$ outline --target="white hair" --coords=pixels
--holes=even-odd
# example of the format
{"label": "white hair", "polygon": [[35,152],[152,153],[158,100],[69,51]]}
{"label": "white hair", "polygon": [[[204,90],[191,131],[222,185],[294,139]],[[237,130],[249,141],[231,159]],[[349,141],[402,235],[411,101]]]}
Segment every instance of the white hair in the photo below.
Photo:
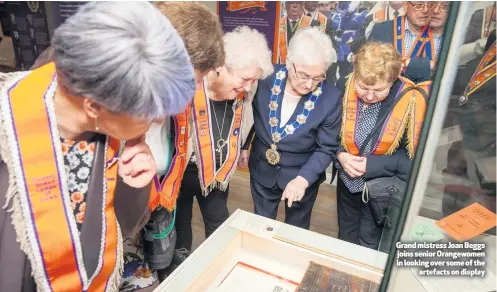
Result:
{"label": "white hair", "polygon": [[111,111],[149,119],[161,119],[181,112],[193,98],[195,90],[195,81],[194,70],[183,42],[167,18],[149,2],[91,2],[84,5],[80,9],[55,31],[52,42],[53,50],[53,59],[56,65],[59,83],[71,94],[93,99]]}
{"label": "white hair", "polygon": [[297,32],[291,39],[289,44],[287,58],[287,65],[291,64],[308,65],[318,65],[325,64],[327,70],[332,64],[337,62],[337,55],[335,50],[332,45],[332,42],[329,36],[323,32],[319,27],[308,27],[297,31]]}
{"label": "white hair", "polygon": [[242,27],[237,27],[234,31],[226,33],[223,38],[225,51],[225,63],[228,68],[237,69],[243,68],[255,64],[262,70],[262,79],[273,73],[272,55],[264,35],[256,30],[243,25]]}

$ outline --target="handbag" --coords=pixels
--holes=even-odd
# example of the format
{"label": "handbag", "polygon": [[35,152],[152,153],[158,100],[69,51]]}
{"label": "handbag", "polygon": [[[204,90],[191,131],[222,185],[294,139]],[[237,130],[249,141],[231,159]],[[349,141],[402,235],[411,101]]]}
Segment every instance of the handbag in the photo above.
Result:
{"label": "handbag", "polygon": [[[401,180],[396,175],[391,177],[381,177],[366,182],[363,190],[362,197],[363,202],[367,203],[371,211],[372,216],[375,223],[379,227],[387,225],[390,226],[392,222],[396,222],[402,206],[403,197],[406,189],[407,183]],[[390,209],[394,206],[397,210],[393,213]],[[396,204],[394,205],[394,199]]]}

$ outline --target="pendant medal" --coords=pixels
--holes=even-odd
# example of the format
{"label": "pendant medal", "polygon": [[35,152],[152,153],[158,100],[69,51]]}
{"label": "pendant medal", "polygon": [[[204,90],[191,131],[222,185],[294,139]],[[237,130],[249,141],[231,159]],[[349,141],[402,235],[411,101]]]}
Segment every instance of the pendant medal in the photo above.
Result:
{"label": "pendant medal", "polygon": [[277,149],[276,144],[272,144],[270,148],[266,151],[266,156],[268,163],[272,165],[276,165],[279,163],[280,159],[280,155],[277,151]]}
{"label": "pendant medal", "polygon": [[312,92],[306,93],[305,100],[304,106],[300,111],[300,112],[295,119],[287,121],[284,125],[279,126],[279,114],[280,104],[279,104],[283,97],[281,96],[284,90],[287,76],[287,70],[284,66],[276,75],[273,86],[271,89],[271,94],[269,104],[269,116],[268,118],[272,143],[270,147],[266,151],[266,158],[269,164],[274,165],[280,164],[281,155],[277,150],[277,145],[281,140],[290,135],[293,135],[296,130],[306,122],[309,116],[314,109],[320,96],[322,95],[323,80]]}

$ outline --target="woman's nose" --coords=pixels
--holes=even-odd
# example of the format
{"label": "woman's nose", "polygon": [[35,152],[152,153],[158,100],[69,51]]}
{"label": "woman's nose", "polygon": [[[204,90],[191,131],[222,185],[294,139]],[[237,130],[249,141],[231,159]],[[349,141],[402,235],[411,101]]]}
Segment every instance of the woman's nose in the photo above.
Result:
{"label": "woman's nose", "polygon": [[308,79],[305,83],[306,87],[308,88],[312,88],[313,82],[314,82],[313,79]]}
{"label": "woman's nose", "polygon": [[243,87],[245,92],[249,92],[251,90],[253,82],[252,80],[248,81],[244,84],[244,86]]}

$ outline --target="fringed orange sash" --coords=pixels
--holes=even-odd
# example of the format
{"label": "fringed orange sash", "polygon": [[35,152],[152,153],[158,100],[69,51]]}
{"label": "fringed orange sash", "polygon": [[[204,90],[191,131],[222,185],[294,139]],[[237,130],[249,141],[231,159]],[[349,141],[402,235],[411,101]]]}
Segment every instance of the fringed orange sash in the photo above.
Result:
{"label": "fringed orange sash", "polygon": [[116,160],[120,145],[119,141],[113,140],[107,141],[106,152],[107,165],[105,169],[104,190],[103,196],[102,217],[103,235],[98,265],[94,276],[86,274],[83,256],[96,256],[83,254],[75,219],[71,206],[56,120],[52,101],[56,88],[54,63],[50,63],[32,72],[8,88],[8,92],[3,92],[1,102],[3,125],[8,145],[2,145],[7,148],[6,160],[10,175],[15,181],[14,190],[9,191],[8,198],[13,199],[13,223],[22,249],[30,261],[38,291],[114,291],[118,289],[120,264],[122,260],[118,252],[122,240],[113,206],[114,192],[117,181],[117,166]]}
{"label": "fringed orange sash", "polygon": [[196,157],[199,174],[199,178],[202,190],[205,195],[211,190],[216,187],[225,190],[232,175],[235,171],[241,147],[241,143],[240,132],[242,124],[243,114],[243,104],[244,94],[239,94],[234,104],[234,114],[226,147],[228,147],[227,157],[222,166],[216,172],[215,165],[216,142],[213,139],[211,120],[212,111],[209,99],[204,89],[197,90],[194,98],[193,115],[193,123],[195,134],[193,144]]}
{"label": "fringed orange sash", "polygon": [[495,41],[485,54],[481,60],[470,81],[464,93],[465,96],[468,97],[477,90],[485,84],[491,79],[496,76],[496,44]]}
{"label": "fringed orange sash", "polygon": [[189,125],[191,113],[191,106],[188,106],[184,112],[175,116],[174,118],[175,134],[175,154],[169,169],[165,177],[161,181],[157,174],[154,178],[154,186],[152,190],[151,198],[149,204],[150,210],[155,210],[160,205],[164,207],[171,212],[174,210],[182,180],[187,163],[187,154],[189,134]]}
{"label": "fringed orange sash", "polygon": [[[279,43],[279,64],[285,64],[287,55],[287,44],[288,46],[287,31],[288,27],[287,26],[287,17],[282,17],[280,20]],[[309,26],[312,20],[313,19],[308,16],[303,15],[301,19],[295,30],[295,32],[299,30],[301,28],[305,28]]]}
{"label": "fringed orange sash", "polygon": [[[400,77],[402,83],[397,94],[396,99],[400,99],[385,121],[377,141],[370,153],[374,155],[391,155],[398,147],[405,132],[408,139],[407,150],[410,158],[412,159],[419,140],[420,133],[426,109],[426,102],[425,97],[421,92],[428,94],[431,85],[431,81],[421,83],[416,85],[407,78]],[[360,110],[359,99],[354,86],[355,81],[354,74],[351,74],[347,82],[344,98],[344,103],[342,119],[341,142],[347,152],[354,155],[359,155],[360,148],[356,143],[356,129]]]}

